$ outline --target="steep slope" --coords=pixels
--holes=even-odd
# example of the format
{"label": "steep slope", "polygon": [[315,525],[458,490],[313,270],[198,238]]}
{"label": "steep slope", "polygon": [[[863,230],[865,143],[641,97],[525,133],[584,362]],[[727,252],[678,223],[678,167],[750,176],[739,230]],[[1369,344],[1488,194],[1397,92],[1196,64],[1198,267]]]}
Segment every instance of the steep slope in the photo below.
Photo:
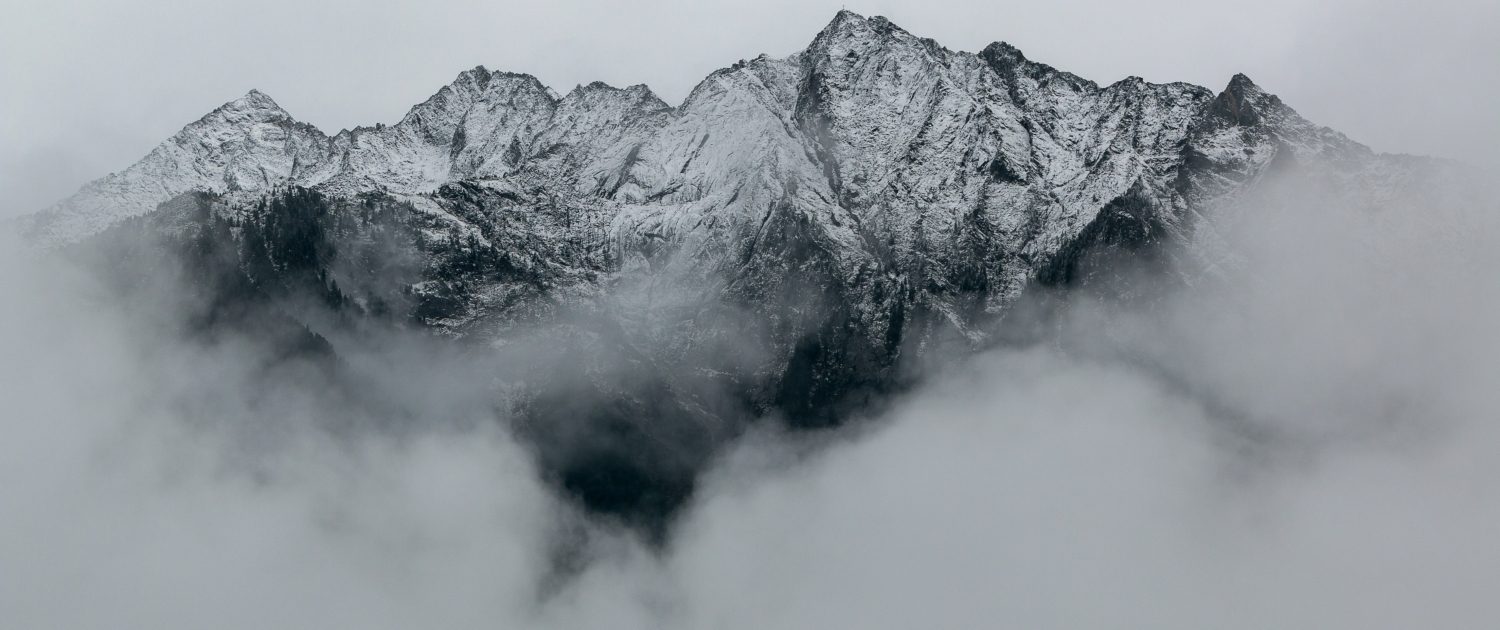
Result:
{"label": "steep slope", "polygon": [[[1267,172],[1289,172],[1331,185],[1352,199],[1374,199],[1431,175],[1432,161],[1380,154],[1308,120],[1240,74],[1221,92],[1182,83],[1152,84],[1135,77],[1104,86],[1034,61],[1004,42],[975,53],[950,50],[888,22],[843,11],[798,54],[740,61],[705,78],[674,108],[643,86],[584,85],[560,96],[532,76],[472,68],[395,123],[325,134],[298,122],[256,91],[186,127],[137,164],[36,215],[30,229],[43,243],[74,243],[170,199],[201,205],[250,283],[284,283],[285,266],[260,253],[267,245],[301,253],[308,244],[274,237],[285,224],[325,237],[299,283],[343,311],[495,346],[529,343],[567,349],[565,360],[538,366],[509,395],[550,474],[585,499],[624,513],[671,509],[690,491],[692,475],[724,440],[757,417],[776,416],[797,427],[840,423],[904,381],[904,367],[926,355],[985,344],[1010,306],[1031,286],[1063,288],[1120,281],[1119,263],[1197,258],[1204,268],[1233,261],[1219,239]],[[579,455],[568,436],[597,432],[618,438]],[[640,496],[620,496],[609,479],[620,480]],[[282,216],[305,205],[313,215]]]}
{"label": "steep slope", "polygon": [[[338,196],[373,190],[423,195],[451,182],[477,178],[647,207],[623,213],[696,225],[703,214],[720,214],[735,191],[751,194],[742,204],[761,207],[790,187],[818,189],[808,200],[851,212],[866,229],[894,234],[904,251],[929,230],[944,241],[968,218],[989,221],[1004,233],[1004,249],[1034,258],[1054,250],[1107,203],[1140,182],[1174,209],[1215,197],[1263,169],[1278,145],[1321,156],[1369,157],[1368,149],[1304,120],[1240,75],[1220,95],[1186,84],[1155,85],[1133,78],[1105,87],[1029,60],[1008,44],[995,43],[978,54],[951,51],[878,18],[865,18],[843,10],[803,52],[783,60],[764,57],[713,73],[679,108],[670,108],[642,85],[620,90],[596,82],[561,97],[531,76],[474,68],[413,109],[398,124],[342,131],[331,138],[297,122],[266,96],[254,91],[190,125],[128,170],[100,180],[40,215],[37,230],[45,240],[74,241],[186,190],[257,191],[284,185],[312,186]],[[1019,269],[998,280],[1012,293],[1026,274]]]}
{"label": "steep slope", "polygon": [[[773,348],[754,371],[766,377],[762,400],[817,400],[807,388],[846,391],[851,382],[889,380],[902,355],[942,343],[982,344],[990,323],[1033,282],[1066,287],[1094,276],[1078,266],[1097,249],[1184,247],[1194,256],[1218,257],[1218,230],[1232,223],[1232,202],[1271,169],[1305,169],[1363,196],[1415,168],[1410,160],[1389,158],[1308,121],[1240,74],[1220,93],[1187,84],[1152,84],[1133,77],[1105,87],[1029,59],[1009,44],[994,43],[977,54],[950,50],[881,19],[841,11],[803,51],[786,58],[758,57],[712,73],[675,109],[641,86],[619,89],[595,82],[560,96],[530,76],[474,67],[393,124],[343,131],[331,138],[295,120],[258,91],[227,104],[187,127],[128,170],[102,179],[36,217],[31,229],[43,242],[71,242],[186,191],[208,191],[242,206],[287,187],[307,187],[338,198],[376,193],[412,207],[422,239],[511,270],[458,283],[437,273],[411,285],[419,320],[448,335],[491,337],[557,310],[548,305],[608,302],[608,308],[634,313],[628,327],[654,353],[678,358],[719,333],[680,334],[679,320],[709,304],[752,313]],[[543,284],[516,284],[521,276],[548,278]]]}
{"label": "steep slope", "polygon": [[45,242],[69,242],[96,233],[124,218],[142,215],[174,196],[194,190],[227,191],[260,191],[297,181],[300,172],[327,159],[325,135],[314,127],[296,121],[267,95],[253,89],[244,96],[223,105],[179,131],[136,164],[88,184],[76,194],[35,216],[31,230]]}

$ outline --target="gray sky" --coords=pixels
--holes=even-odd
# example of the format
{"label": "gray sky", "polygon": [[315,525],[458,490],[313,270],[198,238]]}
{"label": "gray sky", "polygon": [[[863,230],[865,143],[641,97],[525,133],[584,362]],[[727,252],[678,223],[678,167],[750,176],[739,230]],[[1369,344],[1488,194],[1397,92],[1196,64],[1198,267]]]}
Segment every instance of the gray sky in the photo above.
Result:
{"label": "gray sky", "polygon": [[[518,445],[481,414],[468,430],[442,428],[492,404],[493,376],[468,370],[459,385],[426,345],[373,343],[373,382],[400,405],[351,405],[307,379],[265,379],[254,339],[206,344],[177,337],[182,296],[165,291],[131,309],[100,308],[101,289],[62,258],[36,258],[0,230],[0,294],[17,297],[0,310],[0,398],[8,422],[0,453],[0,628],[622,628],[985,627],[1000,619],[1025,628],[1474,628],[1499,617],[1500,499],[1499,283],[1500,221],[1490,194],[1479,207],[1393,199],[1392,213],[1340,207],[1315,190],[1307,200],[1250,212],[1229,237],[1245,268],[1106,321],[1077,304],[1058,329],[1071,351],[997,349],[951,367],[854,432],[809,453],[805,444],[753,433],[709,473],[668,549],[657,554],[607,528],[570,521]],[[30,210],[138,157],[184,123],[256,86],[296,115],[328,130],[394,119],[468,66],[526,70],[561,90],[585,80],[651,84],[673,102],[710,70],[762,51],[783,54],[801,48],[838,8],[830,3],[753,0],[753,8],[672,0],[651,8],[457,6],[302,9],[270,0],[246,9],[161,4],[157,8],[0,6],[0,203]],[[1260,0],[1253,14],[1166,1],[1152,9],[931,1],[921,12],[891,3],[849,4],[962,50],[1004,38],[1036,58],[1106,83],[1129,74],[1219,86],[1242,70],[1312,118],[1381,148],[1489,159],[1497,122],[1496,5],[1452,1],[1418,10],[1345,0],[1311,11],[1290,0]],[[536,596],[562,533],[589,532],[583,571],[544,603]],[[374,427],[430,421],[431,433],[332,437],[316,428],[329,404]],[[1097,357],[1119,352],[1150,362],[1151,370]],[[1254,430],[1224,432],[1220,408]]]}
{"label": "gray sky", "polygon": [[1106,84],[1133,74],[1154,81],[1186,80],[1218,89],[1235,72],[1245,72],[1306,115],[1382,150],[1438,154],[1485,162],[1500,123],[1500,43],[1486,31],[1500,22],[1498,3],[1475,0],[1439,0],[1422,7],[1381,0],[1335,0],[1312,7],[1300,0],[1212,4],[1196,0],[1157,0],[1141,3],[930,0],[921,4],[888,0],[656,0],[652,2],[435,0],[430,2],[264,0],[256,3],[220,2],[74,0],[51,3],[2,0],[0,41],[0,216],[37,210],[95,178],[129,165],[183,125],[253,87],[268,93],[295,116],[327,131],[396,119],[472,65],[532,73],[560,91],[596,79],[619,85],[646,83],[674,104],[710,71],[761,53],[785,55],[803,48],[841,5],[867,15],[885,15],[904,28],[955,49],[975,51],[994,40],[1011,41],[1031,57]]}

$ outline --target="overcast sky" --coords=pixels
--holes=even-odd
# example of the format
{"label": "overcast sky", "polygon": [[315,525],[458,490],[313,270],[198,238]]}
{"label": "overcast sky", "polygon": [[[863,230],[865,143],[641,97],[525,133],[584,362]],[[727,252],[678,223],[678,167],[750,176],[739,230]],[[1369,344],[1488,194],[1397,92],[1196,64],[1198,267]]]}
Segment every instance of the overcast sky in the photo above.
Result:
{"label": "overcast sky", "polygon": [[[353,405],[314,370],[266,371],[259,338],[188,335],[183,302],[203,295],[163,272],[142,285],[165,290],[117,304],[67,257],[38,257],[0,229],[0,395],[7,433],[0,440],[0,628],[830,628],[984,627],[1002,621],[1023,628],[1485,628],[1500,616],[1500,421],[1500,282],[1500,218],[1493,195],[1446,204],[1423,197],[1350,208],[1271,176],[1220,235],[1240,262],[1138,309],[1089,297],[1059,310],[1055,342],[1028,349],[997,348],[933,372],[856,430],[806,441],[755,431],[708,471],[665,549],[649,549],[601,524],[577,521],[497,422],[498,378],[396,337],[340,356],[377,395]],[[783,0],[616,2],[341,2],[310,8],[292,0],[0,3],[0,216],[37,209],[98,176],[127,166],[184,124],[253,87],[269,93],[297,117],[327,130],[394,120],[472,65],[530,72],[562,92],[579,82],[646,83],[674,103],[711,70],[763,52],[781,55],[800,50],[839,8],[839,1]],[[1220,86],[1242,71],[1307,115],[1382,150],[1443,154],[1492,165],[1500,122],[1500,0],[1435,0],[1418,9],[1371,0],[1254,0],[1211,6],[1204,0],[1158,0],[1146,9],[1103,0],[1082,3],[928,0],[919,8],[886,0],[847,4],[960,50],[1008,40],[1036,59],[1105,83],[1131,75]],[[352,427],[412,427],[361,434]]]}
{"label": "overcast sky", "polygon": [[618,85],[645,83],[674,104],[710,71],[759,54],[787,55],[804,47],[841,6],[868,15],[885,15],[904,28],[954,49],[974,51],[995,40],[1010,41],[1033,58],[1105,84],[1134,74],[1158,82],[1184,80],[1220,89],[1234,72],[1244,72],[1307,116],[1382,150],[1435,154],[1485,162],[1500,124],[1500,45],[1491,31],[1500,21],[1500,3],[1484,0],[1441,0],[1424,4],[1363,0],[1335,0],[1313,7],[1302,0],[1265,0],[1216,4],[1195,0],[1049,2],[990,0],[756,0],[553,1],[435,0],[426,2],[273,0],[225,2],[75,0],[49,3],[4,0],[0,38],[0,215],[38,210],[95,178],[128,166],[186,123],[255,87],[271,95],[296,117],[331,132],[354,125],[393,122],[463,70],[478,65],[534,74],[559,91],[597,79]]}

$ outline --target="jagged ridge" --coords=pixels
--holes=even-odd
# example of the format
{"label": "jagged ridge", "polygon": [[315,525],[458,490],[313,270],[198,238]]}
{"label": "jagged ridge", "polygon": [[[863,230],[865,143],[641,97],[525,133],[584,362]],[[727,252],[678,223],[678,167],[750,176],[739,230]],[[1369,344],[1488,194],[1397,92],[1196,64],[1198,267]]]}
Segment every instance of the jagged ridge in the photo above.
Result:
{"label": "jagged ridge", "polygon": [[[567,311],[609,312],[609,331],[590,331],[591,351],[631,357],[630,385],[600,384],[594,394],[622,412],[600,416],[614,430],[657,436],[640,444],[714,443],[743,419],[704,403],[703,387],[744,402],[751,415],[775,412],[799,427],[834,424],[899,379],[903,359],[953,345],[983,344],[995,319],[1033,283],[1066,287],[1101,274],[1087,259],[1096,252],[1218,256],[1216,216],[1273,168],[1303,168],[1358,195],[1376,195],[1420,164],[1380,154],[1304,118],[1240,74],[1220,93],[1185,83],[1153,84],[1134,77],[1104,86],[1034,61],[1006,43],[992,44],[977,54],[947,49],[887,21],[843,11],[803,51],[782,59],[762,55],[714,72],[673,108],[642,85],[620,89],[596,82],[559,95],[533,77],[475,67],[394,123],[329,135],[296,120],[256,90],[189,125],[131,168],[99,180],[35,217],[29,229],[45,243],[78,240],[190,190],[214,192],[207,216],[230,217],[236,226],[262,220],[255,203],[295,185],[334,198],[329,214],[364,213],[401,223],[394,251],[417,262],[384,279],[358,275],[334,263],[322,271],[358,304],[403,302],[403,315],[447,336],[493,339]],[[658,466],[674,460],[666,486],[675,488],[707,455],[689,448],[691,456],[609,452],[610,466]],[[349,236],[328,246],[335,252],[366,246]],[[568,478],[571,462],[549,463]]]}

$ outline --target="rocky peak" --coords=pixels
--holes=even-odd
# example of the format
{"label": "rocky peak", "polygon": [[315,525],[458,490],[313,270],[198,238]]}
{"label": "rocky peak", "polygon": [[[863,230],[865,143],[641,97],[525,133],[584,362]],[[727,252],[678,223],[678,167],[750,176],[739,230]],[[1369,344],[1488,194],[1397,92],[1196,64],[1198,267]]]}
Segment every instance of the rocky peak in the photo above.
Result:
{"label": "rocky peak", "polygon": [[[1241,74],[1221,93],[1185,84],[1155,85],[1134,77],[1103,87],[1032,60],[1002,41],[977,54],[950,51],[879,19],[841,10],[805,51],[783,58],[758,57],[712,73],[674,110],[643,86],[581,85],[561,97],[530,76],[472,68],[418,106],[399,124],[366,128],[328,140],[255,91],[218,108],[123,173],[102,179],[36,217],[30,230],[46,243],[76,241],[187,191],[233,192],[225,203],[250,203],[287,184],[312,188],[332,201],[328,218],[354,210],[342,198],[377,190],[392,195],[361,200],[389,206],[369,226],[335,234],[331,249],[352,260],[406,258],[411,274],[331,267],[328,276],[360,302],[413,302],[401,315],[448,335],[493,339],[577,306],[620,309],[620,330],[593,337],[595,346],[620,342],[654,389],[631,389],[600,380],[599,399],[621,412],[577,420],[649,438],[618,456],[627,473],[651,479],[684,447],[683,439],[719,422],[702,403],[730,391],[801,426],[825,426],[868,389],[884,390],[911,354],[950,351],[953,342],[983,343],[992,323],[1036,282],[1069,287],[1108,272],[1092,262],[1215,236],[1221,202],[1252,188],[1275,163],[1360,193],[1405,172],[1331,130],[1311,124]],[[713,386],[697,399],[680,378],[655,389],[653,365],[685,365]],[[564,414],[544,410],[529,426],[553,428]],[[1327,163],[1342,163],[1329,177],[1304,165]],[[566,479],[572,462],[545,463]],[[731,356],[724,348],[752,348],[756,357]],[[735,317],[701,317],[723,306]]]}
{"label": "rocky peak", "polygon": [[244,95],[222,105],[214,111],[255,111],[274,112],[283,114],[287,113],[270,96],[256,89],[251,89]]}
{"label": "rocky peak", "polygon": [[1196,126],[1196,134],[1202,139],[1214,137],[1217,144],[1235,140],[1253,145],[1248,153],[1258,153],[1268,156],[1276,152],[1292,152],[1305,157],[1319,155],[1326,157],[1357,158],[1373,154],[1370,149],[1331,129],[1310,122],[1284,103],[1279,97],[1264,90],[1244,74],[1236,74],[1224,89],[1209,104]]}
{"label": "rocky peak", "polygon": [[585,85],[578,85],[559,101],[559,108],[573,107],[608,106],[607,104],[621,103],[643,111],[671,110],[670,106],[662,100],[646,85],[638,84],[622,88],[618,88],[601,81],[595,81]]}
{"label": "rocky peak", "polygon": [[999,41],[991,43],[978,54],[983,59],[999,74],[1003,76],[1011,76],[1022,73],[1034,78],[1039,74],[1055,72],[1053,68],[1044,64],[1033,62],[1019,49],[1008,42]]}
{"label": "rocky peak", "polygon": [[830,61],[851,60],[872,52],[885,52],[912,47],[941,49],[933,40],[918,38],[881,16],[865,17],[847,10],[841,10],[835,17],[815,38],[804,54],[807,58],[816,61],[825,59]]}
{"label": "rocky peak", "polygon": [[258,90],[252,89],[243,96],[227,102],[212,110],[202,118],[181,130],[178,135],[192,135],[202,133],[208,133],[218,135],[238,135],[258,125],[270,124],[275,125],[289,125],[296,124],[295,119],[275,102],[271,97]]}
{"label": "rocky peak", "polygon": [[[452,126],[468,116],[471,110],[480,109],[491,112],[517,107],[550,109],[557,100],[551,91],[532,75],[488,70],[482,65],[461,73],[451,82],[427,100],[411,109],[401,123],[427,126],[435,123]],[[443,132],[452,133],[450,128]]]}
{"label": "rocky peak", "polygon": [[455,83],[461,83],[466,81],[471,82],[476,85],[479,89],[483,89],[487,87],[492,74],[484,65],[478,65],[471,69],[461,73],[455,81]]}
{"label": "rocky peak", "polygon": [[847,9],[841,9],[835,15],[831,21],[822,29],[817,37],[821,37],[834,33],[846,32],[863,28],[867,26],[869,21],[866,17]]}
{"label": "rocky peak", "polygon": [[[526,178],[530,184],[655,203],[721,199],[759,205],[794,187],[863,216],[904,203],[925,231],[933,207],[956,213],[989,203],[992,219],[1079,222],[1151,167],[1155,189],[1166,190],[1190,130],[1192,159],[1208,158],[1226,172],[1254,171],[1282,143],[1312,154],[1359,145],[1305,120],[1241,74],[1220,94],[1185,84],[1154,85],[1133,77],[1106,88],[1033,60],[1005,41],[993,43],[977,54],[951,51],[891,24],[890,20],[840,10],[803,51],[781,58],[762,56],[713,72],[675,109],[642,85],[618,88],[599,82],[581,85],[562,97],[532,76],[475,67],[462,72],[394,125],[360,128],[331,139],[294,119],[268,96],[254,89],[188,126],[131,169],[92,184],[48,212],[75,218],[81,235],[120,217],[142,214],[174,194],[190,189],[253,191],[283,182],[315,187],[338,196],[372,189],[420,196],[456,180]],[[685,224],[697,209],[680,209]],[[752,180],[760,192],[739,189]]]}
{"label": "rocky peak", "polygon": [[1086,92],[1098,89],[1097,84],[1073,74],[1059,70],[1047,64],[1030,60],[1021,50],[1006,42],[993,42],[977,55],[999,76],[1009,85],[1028,84],[1039,85],[1054,82],[1077,92]]}
{"label": "rocky peak", "polygon": [[842,11],[799,57],[803,75],[794,112],[798,124],[816,146],[818,159],[841,206],[854,207],[867,206],[890,181],[891,168],[912,157],[908,149],[934,117],[966,109],[960,85],[968,81],[954,66],[954,55],[934,42],[917,37],[880,17],[866,18]]}
{"label": "rocky peak", "polygon": [[1258,86],[1245,74],[1240,73],[1233,77],[1226,88],[1215,99],[1211,107],[1211,112],[1236,125],[1251,126],[1258,124],[1265,114],[1282,107],[1280,99],[1267,93]]}

